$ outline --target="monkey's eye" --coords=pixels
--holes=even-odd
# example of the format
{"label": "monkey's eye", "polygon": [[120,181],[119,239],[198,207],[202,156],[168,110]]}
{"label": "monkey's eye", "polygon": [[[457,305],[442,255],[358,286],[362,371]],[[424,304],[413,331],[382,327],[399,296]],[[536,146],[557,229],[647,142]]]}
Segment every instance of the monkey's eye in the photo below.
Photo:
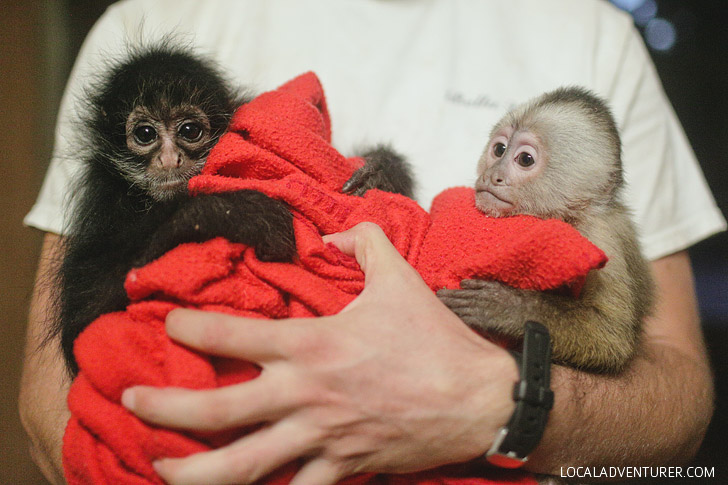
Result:
{"label": "monkey's eye", "polygon": [[526,152],[521,152],[516,158],[517,163],[521,166],[525,168],[532,166],[535,162],[535,160],[532,155]]}
{"label": "monkey's eye", "polygon": [[203,133],[202,127],[198,123],[188,122],[180,126],[178,131],[178,135],[187,141],[191,142],[198,141],[201,137]]}
{"label": "monkey's eye", "polygon": [[506,150],[506,146],[502,143],[496,143],[493,147],[493,153],[496,158],[498,158],[502,157]]}
{"label": "monkey's eye", "polygon": [[151,143],[156,140],[157,136],[157,132],[153,126],[149,125],[140,125],[134,129],[133,134],[134,138],[136,142],[143,145],[147,145]]}

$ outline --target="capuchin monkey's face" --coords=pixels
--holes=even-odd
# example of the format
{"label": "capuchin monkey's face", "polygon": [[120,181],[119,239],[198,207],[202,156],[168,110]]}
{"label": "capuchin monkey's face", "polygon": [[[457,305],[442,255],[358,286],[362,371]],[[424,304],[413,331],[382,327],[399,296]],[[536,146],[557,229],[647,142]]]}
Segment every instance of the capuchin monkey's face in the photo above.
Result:
{"label": "capuchin monkey's face", "polygon": [[538,180],[548,164],[548,155],[542,142],[536,133],[511,126],[504,126],[495,130],[478,164],[478,178],[475,185],[476,193],[476,206],[488,216],[499,217],[531,212],[527,207],[530,199],[536,196],[529,187]]}
{"label": "capuchin monkey's face", "polygon": [[577,89],[562,89],[545,95],[533,102],[525,104],[508,113],[494,128],[478,164],[475,201],[477,208],[487,215],[497,217],[525,214],[545,219],[556,218],[577,225],[590,207],[605,207],[614,201],[622,181],[619,137],[610,113],[602,103],[587,92]]}
{"label": "capuchin monkey's face", "polygon": [[128,116],[126,122],[126,146],[130,152],[130,159],[122,170],[130,181],[143,189],[155,200],[159,201],[171,199],[186,192],[189,179],[200,173],[213,143],[208,116],[197,106],[179,106],[163,110],[152,110],[142,106],[136,106]]}

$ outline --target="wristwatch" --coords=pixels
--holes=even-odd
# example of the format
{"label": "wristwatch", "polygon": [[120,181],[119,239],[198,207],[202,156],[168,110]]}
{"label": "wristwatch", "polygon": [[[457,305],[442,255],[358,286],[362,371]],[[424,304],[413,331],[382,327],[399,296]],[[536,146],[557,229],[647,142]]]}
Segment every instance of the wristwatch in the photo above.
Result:
{"label": "wristwatch", "polygon": [[551,355],[549,330],[541,324],[533,321],[526,321],[522,353],[512,352],[519,368],[520,380],[514,385],[513,396],[516,406],[513,414],[507,424],[500,429],[491,447],[484,457],[489,464],[504,468],[518,468],[526,462],[529,455],[538,444],[543,434],[547,421],[549,412],[553,405],[553,393],[550,388],[550,359]]}

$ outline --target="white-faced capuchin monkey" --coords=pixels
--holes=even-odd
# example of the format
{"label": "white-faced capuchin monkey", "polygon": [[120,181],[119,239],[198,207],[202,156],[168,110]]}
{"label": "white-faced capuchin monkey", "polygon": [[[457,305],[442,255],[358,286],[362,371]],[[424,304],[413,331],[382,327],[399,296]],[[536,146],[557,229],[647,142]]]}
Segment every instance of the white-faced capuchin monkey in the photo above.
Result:
{"label": "white-faced capuchin monkey", "polygon": [[584,370],[602,373],[618,373],[627,365],[634,353],[640,337],[642,321],[651,310],[653,299],[653,283],[648,265],[641,254],[629,213],[621,201],[620,193],[623,182],[620,139],[613,117],[603,101],[582,88],[563,88],[543,95],[509,112],[495,127],[478,165],[478,177],[476,183],[476,206],[487,216],[502,217],[524,214],[546,219],[555,218],[571,224],[584,236],[605,252],[609,259],[604,269],[589,272],[580,296],[576,298],[556,293],[516,289],[494,281],[464,280],[459,290],[440,290],[437,294],[464,322],[486,335],[517,341],[523,337],[525,321],[538,321],[549,329],[552,340],[552,354],[554,361]]}

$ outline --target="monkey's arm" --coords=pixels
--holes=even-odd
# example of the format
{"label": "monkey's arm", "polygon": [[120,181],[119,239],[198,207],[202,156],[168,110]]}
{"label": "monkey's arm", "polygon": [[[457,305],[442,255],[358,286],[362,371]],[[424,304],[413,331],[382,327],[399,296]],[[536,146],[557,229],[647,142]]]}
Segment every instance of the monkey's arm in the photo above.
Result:
{"label": "monkey's arm", "polygon": [[254,247],[258,258],[264,261],[291,261],[295,254],[295,238],[293,228],[293,216],[286,205],[259,192],[251,190],[239,191],[197,196],[186,200],[174,214],[155,231],[146,249],[133,264],[140,267],[156,258],[183,242],[203,242],[218,236]]}
{"label": "monkey's arm", "polygon": [[613,229],[594,231],[600,247],[604,248],[610,259],[604,268],[589,272],[582,292],[578,298],[551,292],[520,290],[493,281],[466,280],[461,283],[463,290],[439,290],[438,297],[471,327],[519,341],[523,336],[523,325],[528,320],[538,321],[548,328],[552,337],[552,355],[555,362],[562,363],[584,370],[599,372],[616,373],[623,369],[633,355],[639,338],[641,323],[652,307],[654,290],[650,270],[642,256],[626,218],[617,215],[608,219]]}
{"label": "monkey's arm", "polygon": [[586,294],[578,298],[543,292],[516,289],[495,281],[465,280],[461,283],[462,290],[441,290],[437,293],[441,300],[468,325],[496,337],[504,337],[515,342],[522,341],[525,321],[532,320],[540,322],[549,329],[552,340],[552,355],[555,362],[566,364],[584,370],[613,373],[621,371],[633,354],[638,338],[639,323],[634,303],[622,288],[607,288],[596,275],[590,275],[587,286],[600,288],[585,288]]}
{"label": "monkey's arm", "polygon": [[[259,259],[266,261],[290,261],[296,252],[291,213],[283,203],[250,189],[236,192],[200,196],[187,199],[174,211],[174,205],[157,204],[147,211],[131,218],[119,217],[107,224],[99,223],[93,218],[78,231],[79,237],[69,239],[61,270],[63,282],[60,298],[60,315],[57,332],[61,334],[61,346],[70,371],[74,376],[78,371],[73,352],[74,341],[85,328],[101,314],[121,310],[127,305],[128,301],[123,285],[126,273],[134,266],[141,266],[157,258],[174,247],[185,242],[202,242],[218,236],[253,246]],[[95,202],[91,207],[104,207]]]}
{"label": "monkey's arm", "polygon": [[161,222],[167,219],[173,207],[165,204],[156,204],[143,212],[131,204],[123,205],[130,199],[118,196],[120,192],[108,189],[108,199],[93,196],[98,194],[92,193],[80,202],[78,207],[79,213],[68,236],[62,239],[63,258],[59,266],[58,279],[59,290],[54,300],[59,312],[53,333],[59,334],[64,356],[71,374],[75,375],[79,371],[73,353],[74,340],[91,322],[103,313],[123,310],[129,302],[123,286],[126,273],[131,269],[133,261],[146,246],[153,232]]}
{"label": "monkey's arm", "polygon": [[[79,370],[73,352],[73,346],[76,338],[90,323],[102,314],[124,309],[129,301],[123,286],[125,275],[131,267],[131,258],[120,251],[108,251],[100,253],[93,251],[93,246],[104,244],[102,239],[91,245],[74,246],[68,249],[61,267],[63,280],[58,302],[60,314],[55,332],[60,334],[60,342],[69,370],[74,377]],[[133,240],[134,236],[130,234],[122,234],[121,238],[128,237]]]}
{"label": "monkey's arm", "polygon": [[370,189],[377,189],[394,193],[398,193],[411,198],[414,196],[414,181],[411,168],[404,158],[387,146],[379,146],[365,152],[361,155],[365,160],[364,166],[356,171],[344,185],[342,191],[353,195],[362,196]]}

